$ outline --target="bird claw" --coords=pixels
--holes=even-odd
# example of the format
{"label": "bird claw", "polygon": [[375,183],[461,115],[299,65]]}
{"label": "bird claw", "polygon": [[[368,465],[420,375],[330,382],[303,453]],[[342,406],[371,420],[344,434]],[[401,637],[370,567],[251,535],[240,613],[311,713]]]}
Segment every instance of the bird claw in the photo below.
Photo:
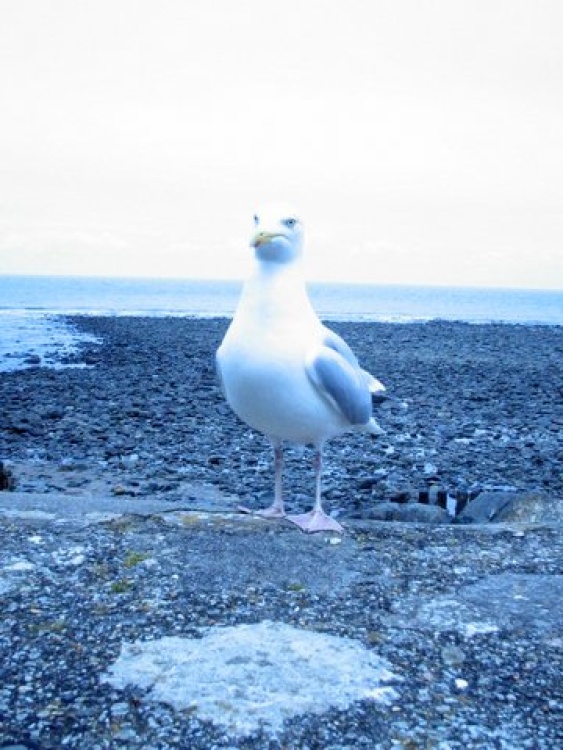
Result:
{"label": "bird claw", "polygon": [[329,516],[322,510],[313,510],[308,513],[302,514],[295,516],[287,516],[287,520],[293,523],[306,533],[312,533],[324,531],[334,531],[338,533],[343,533],[344,529],[336,520]]}

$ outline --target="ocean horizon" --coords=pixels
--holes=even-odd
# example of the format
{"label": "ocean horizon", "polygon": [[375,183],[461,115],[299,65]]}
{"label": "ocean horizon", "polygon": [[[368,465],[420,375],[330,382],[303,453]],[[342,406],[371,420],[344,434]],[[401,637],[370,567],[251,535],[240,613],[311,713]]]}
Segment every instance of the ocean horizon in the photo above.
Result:
{"label": "ocean horizon", "polygon": [[[63,320],[66,315],[134,316],[186,316],[207,318],[232,317],[242,288],[243,281],[100,277],[42,276],[0,276],[0,370],[16,369],[25,365],[26,358],[39,356],[43,363],[56,367],[56,357],[49,358],[49,351],[72,352],[77,342],[75,334]],[[459,287],[439,287],[311,282],[308,287],[313,304],[321,319],[363,322],[418,323],[435,320],[458,321],[471,324],[502,323],[529,325],[563,325],[563,291],[550,290]]]}
{"label": "ocean horizon", "polygon": [[[308,287],[314,307],[321,318],[356,321],[405,322],[422,322],[439,319],[472,323],[500,322],[530,324],[563,325],[563,291],[553,290],[447,286],[384,285],[357,283],[311,282]],[[230,317],[234,312],[244,282],[233,280],[208,280],[107,277],[0,275],[0,314],[20,313],[109,315],[189,315],[203,317]]]}

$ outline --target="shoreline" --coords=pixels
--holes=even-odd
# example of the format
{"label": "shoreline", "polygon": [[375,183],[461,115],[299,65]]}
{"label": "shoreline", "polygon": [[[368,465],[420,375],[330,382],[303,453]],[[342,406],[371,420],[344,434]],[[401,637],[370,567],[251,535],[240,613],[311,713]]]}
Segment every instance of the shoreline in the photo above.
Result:
{"label": "shoreline", "polygon": [[[267,441],[236,420],[222,397],[214,373],[214,355],[230,319],[105,316],[65,316],[65,320],[81,334],[98,339],[78,342],[78,352],[64,355],[62,364],[74,366],[55,370],[38,366],[2,374],[0,396],[7,407],[3,426],[5,447],[0,459],[11,461],[20,490],[86,492],[89,488],[141,497],[151,493],[181,499],[184,485],[195,482],[213,486],[253,507],[268,502],[272,489],[271,455]],[[377,501],[410,500],[432,487],[451,493],[501,489],[546,492],[562,498],[563,414],[560,408],[560,384],[563,380],[563,327],[504,324],[474,324],[440,321],[422,323],[332,322],[327,324],[347,339],[365,368],[373,372],[408,409],[385,403],[375,414],[388,434],[376,442],[363,435],[347,435],[329,442],[326,453],[325,497],[329,508],[343,518],[364,518]],[[312,491],[312,474],[306,450],[289,449],[285,481],[289,508],[306,506]]]}
{"label": "shoreline", "polygon": [[[232,315],[173,311],[147,313],[146,311],[84,312],[63,312],[59,310],[0,310],[0,322],[5,323],[0,352],[0,372],[11,372],[40,366],[54,369],[85,366],[71,356],[78,353],[84,343],[96,343],[95,336],[78,332],[72,321],[83,319],[110,318],[171,320],[232,321]],[[478,326],[514,326],[528,328],[543,328],[554,329],[563,328],[563,324],[549,322],[490,320],[459,320],[436,317],[432,318],[427,317],[399,319],[369,316],[345,317],[336,313],[320,317],[327,326],[345,324],[422,325],[443,324]]]}

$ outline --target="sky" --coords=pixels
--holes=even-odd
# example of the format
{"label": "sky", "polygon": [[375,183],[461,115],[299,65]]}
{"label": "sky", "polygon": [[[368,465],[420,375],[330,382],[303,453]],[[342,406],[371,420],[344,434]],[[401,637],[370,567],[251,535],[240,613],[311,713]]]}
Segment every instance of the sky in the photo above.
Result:
{"label": "sky", "polygon": [[201,278],[241,278],[248,272],[252,216],[264,203],[283,201],[293,205],[306,226],[306,272],[309,279],[411,284],[542,288],[563,289],[563,2],[557,0],[51,0],[0,0],[0,274],[51,274]]}

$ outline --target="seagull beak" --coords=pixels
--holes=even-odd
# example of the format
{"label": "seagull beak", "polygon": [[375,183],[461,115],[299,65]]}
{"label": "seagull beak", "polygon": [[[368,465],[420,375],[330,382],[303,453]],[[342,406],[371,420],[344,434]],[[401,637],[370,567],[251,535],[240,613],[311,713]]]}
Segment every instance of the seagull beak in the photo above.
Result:
{"label": "seagull beak", "polygon": [[251,242],[251,246],[257,248],[269,242],[280,235],[276,233],[274,233],[263,231],[259,231],[253,238]]}

